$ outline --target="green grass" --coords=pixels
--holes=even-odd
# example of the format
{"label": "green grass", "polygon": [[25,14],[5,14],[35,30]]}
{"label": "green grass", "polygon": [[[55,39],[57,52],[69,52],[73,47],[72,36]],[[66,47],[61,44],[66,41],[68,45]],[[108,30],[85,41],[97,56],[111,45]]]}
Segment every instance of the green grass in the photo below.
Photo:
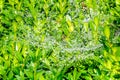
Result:
{"label": "green grass", "polygon": [[1,0],[0,3],[0,79],[5,80],[119,80],[120,78],[120,24],[120,0],[115,0],[110,1],[108,0],[84,0],[86,1],[80,0]]}

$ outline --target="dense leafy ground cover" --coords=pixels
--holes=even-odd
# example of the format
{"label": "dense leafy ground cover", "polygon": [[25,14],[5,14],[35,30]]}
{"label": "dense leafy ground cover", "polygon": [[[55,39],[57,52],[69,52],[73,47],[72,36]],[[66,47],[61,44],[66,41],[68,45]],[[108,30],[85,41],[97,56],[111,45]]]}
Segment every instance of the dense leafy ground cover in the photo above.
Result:
{"label": "dense leafy ground cover", "polygon": [[120,0],[0,0],[0,79],[9,80],[119,80],[120,78]]}

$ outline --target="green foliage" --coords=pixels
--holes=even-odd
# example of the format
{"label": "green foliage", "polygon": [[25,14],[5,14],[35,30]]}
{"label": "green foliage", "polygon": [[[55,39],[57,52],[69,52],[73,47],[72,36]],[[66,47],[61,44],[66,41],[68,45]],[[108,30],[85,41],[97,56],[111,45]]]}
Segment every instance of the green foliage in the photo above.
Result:
{"label": "green foliage", "polygon": [[120,80],[120,1],[118,0],[60,0],[1,0],[0,3],[0,79],[15,80],[55,80]]}

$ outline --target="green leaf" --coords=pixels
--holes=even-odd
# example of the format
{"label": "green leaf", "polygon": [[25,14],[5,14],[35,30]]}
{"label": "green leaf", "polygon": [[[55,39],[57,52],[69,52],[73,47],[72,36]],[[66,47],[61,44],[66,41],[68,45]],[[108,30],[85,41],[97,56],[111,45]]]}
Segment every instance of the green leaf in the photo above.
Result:
{"label": "green leaf", "polygon": [[13,79],[13,75],[14,75],[12,71],[10,71],[8,75],[8,79],[11,80]]}
{"label": "green leaf", "polygon": [[94,19],[95,24],[96,26],[95,25],[96,29],[95,29],[96,31],[99,24],[99,20],[97,15]]}
{"label": "green leaf", "polygon": [[27,76],[29,79],[33,79],[33,71],[29,69],[25,69],[24,72]]}
{"label": "green leaf", "polygon": [[84,22],[84,27],[86,32],[88,32],[88,22]]}
{"label": "green leaf", "polygon": [[116,0],[116,4],[119,5],[120,5],[120,0]]}
{"label": "green leaf", "polygon": [[45,79],[43,75],[43,71],[37,73],[37,78],[35,79],[40,80],[45,80]]}
{"label": "green leaf", "polygon": [[21,80],[25,80],[24,75],[24,74],[21,70],[20,73]]}
{"label": "green leaf", "polygon": [[4,71],[5,67],[1,65],[0,66],[0,74],[3,75],[4,75],[5,71],[5,69]]}
{"label": "green leaf", "polygon": [[107,39],[109,40],[110,34],[110,28],[107,26],[105,26],[104,31],[104,33]]}
{"label": "green leaf", "polygon": [[71,21],[71,17],[68,15],[66,15],[66,21],[69,27],[69,29],[68,27],[69,32],[73,32],[74,28],[73,23]]}

